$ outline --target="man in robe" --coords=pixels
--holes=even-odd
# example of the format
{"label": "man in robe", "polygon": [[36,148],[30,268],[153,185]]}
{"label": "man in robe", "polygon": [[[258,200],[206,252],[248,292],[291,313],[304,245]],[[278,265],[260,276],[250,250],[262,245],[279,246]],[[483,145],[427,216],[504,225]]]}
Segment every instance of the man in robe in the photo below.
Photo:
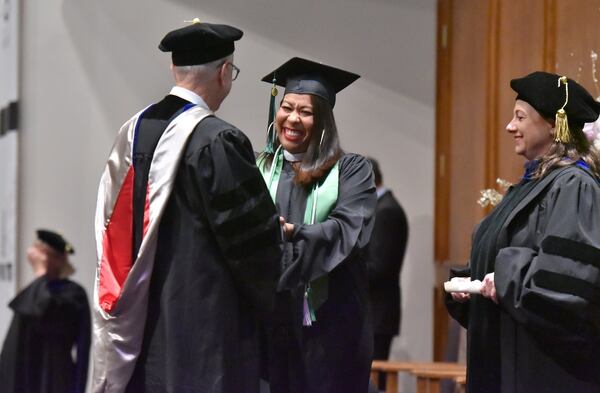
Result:
{"label": "man in robe", "polygon": [[202,392],[206,393],[259,392],[258,324],[271,310],[278,276],[281,251],[281,229],[275,207],[258,169],[250,141],[239,129],[213,115],[228,94],[239,70],[233,63],[234,42],[242,37],[243,32],[232,26],[202,23],[195,19],[192,24],[168,33],[158,47],[172,54],[172,71],[176,85],[163,100],[139,112],[121,128],[100,184],[96,217],[98,264],[95,293],[94,350],[94,392]]}

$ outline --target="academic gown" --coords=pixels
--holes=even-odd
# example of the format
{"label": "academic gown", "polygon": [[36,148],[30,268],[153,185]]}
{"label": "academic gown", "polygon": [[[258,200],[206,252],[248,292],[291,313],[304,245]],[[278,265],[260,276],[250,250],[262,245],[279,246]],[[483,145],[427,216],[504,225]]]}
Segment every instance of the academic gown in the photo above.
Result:
{"label": "academic gown", "polygon": [[467,329],[468,362],[467,391],[474,393],[545,393],[600,393],[600,188],[595,178],[584,169],[574,166],[554,170],[540,180],[524,181],[511,188],[501,202],[475,230],[469,268],[453,274],[481,280],[487,273],[495,272],[495,283],[499,304],[476,294],[467,303],[455,303],[448,295],[447,304],[450,314]]}
{"label": "academic gown", "polygon": [[[149,289],[148,311],[141,351],[127,389],[129,393],[151,392],[156,393],[253,393],[259,391],[259,317],[271,313],[278,276],[279,261],[281,256],[281,231],[276,211],[255,161],[251,143],[241,131],[215,116],[209,116],[201,121],[192,133],[185,147],[172,192],[159,225],[156,253]],[[135,172],[133,248],[138,251],[142,236],[143,208],[148,172],[156,144],[170,120],[179,113],[188,102],[176,96],[170,95],[144,112],[137,135],[134,163]]]}
{"label": "academic gown", "polygon": [[[367,393],[372,353],[372,330],[369,316],[367,267],[364,253],[372,230],[376,196],[371,167],[363,157],[348,153],[339,160],[339,195],[334,208],[325,221],[314,225],[303,224],[308,192],[306,188],[293,183],[294,172],[291,163],[284,161],[276,196],[276,204],[282,217],[295,226],[291,241],[285,243],[280,288],[277,299],[275,319],[268,332],[269,356],[269,378],[272,393],[330,393],[334,392],[357,393]],[[328,298],[316,312],[316,320],[311,327],[302,327],[304,284],[328,273]]]}
{"label": "academic gown", "polygon": [[90,310],[85,290],[79,285],[67,279],[49,280],[45,275],[38,278],[16,296],[8,306],[15,312],[0,355],[0,391],[4,393],[84,393],[86,385],[91,334]]}

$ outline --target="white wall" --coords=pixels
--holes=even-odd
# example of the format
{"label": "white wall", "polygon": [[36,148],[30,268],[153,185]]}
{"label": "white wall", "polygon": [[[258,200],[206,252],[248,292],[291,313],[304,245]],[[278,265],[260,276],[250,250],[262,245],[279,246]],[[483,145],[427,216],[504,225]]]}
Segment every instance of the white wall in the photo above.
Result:
{"label": "white wall", "polygon": [[56,228],[72,241],[77,251],[73,261],[78,270],[75,277],[91,294],[95,264],[93,237],[93,220],[97,183],[117,129],[135,111],[167,94],[170,87],[169,56],[159,51],[157,46],[164,33],[197,16],[205,21],[233,24],[245,31],[244,38],[238,43],[235,61],[242,71],[219,115],[247,132],[257,149],[262,146],[266,120],[269,87],[259,79],[291,56],[303,56],[353,71],[363,76],[356,83],[338,95],[335,111],[344,149],[379,158],[386,182],[407,210],[411,233],[403,275],[404,315],[401,338],[396,344],[394,356],[429,361],[432,351],[433,220],[434,167],[435,0],[217,0],[211,1],[177,0],[139,0],[117,1],[56,0],[48,1],[22,2],[22,21],[21,88],[22,106],[20,174],[19,288],[31,280],[24,253],[38,227]]}

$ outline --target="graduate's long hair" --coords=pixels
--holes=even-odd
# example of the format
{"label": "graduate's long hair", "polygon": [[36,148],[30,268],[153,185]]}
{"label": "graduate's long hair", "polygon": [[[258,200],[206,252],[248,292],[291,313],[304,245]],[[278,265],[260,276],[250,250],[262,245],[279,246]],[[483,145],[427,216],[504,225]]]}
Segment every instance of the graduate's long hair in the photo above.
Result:
{"label": "graduate's long hair", "polygon": [[[333,111],[330,104],[324,99],[318,96],[310,95],[313,108],[313,132],[306,152],[300,164],[293,167],[296,173],[294,180],[295,183],[308,187],[324,178],[343,154],[341,147],[337,128]],[[262,153],[259,159],[264,158],[266,161],[266,167],[270,169],[273,159],[273,154],[268,154]],[[281,145],[277,137],[275,143],[275,149]]]}
{"label": "graduate's long hair", "polygon": [[[539,164],[532,176],[534,178],[542,178],[553,169],[566,166],[572,165],[580,159],[588,165],[591,171],[596,177],[600,178],[600,154],[588,140],[583,131],[581,126],[570,125],[571,142],[565,143],[557,141],[553,141],[547,152],[539,158]],[[554,126],[554,119],[545,119]]]}

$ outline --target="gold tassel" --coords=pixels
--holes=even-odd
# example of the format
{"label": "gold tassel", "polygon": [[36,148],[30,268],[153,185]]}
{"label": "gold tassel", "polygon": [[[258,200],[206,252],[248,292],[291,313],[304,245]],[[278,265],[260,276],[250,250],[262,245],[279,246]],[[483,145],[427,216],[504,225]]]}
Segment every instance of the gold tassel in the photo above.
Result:
{"label": "gold tassel", "polygon": [[569,99],[568,90],[568,80],[566,76],[561,76],[558,81],[558,86],[559,88],[562,82],[565,86],[565,93],[566,91],[565,101],[562,107],[556,112],[555,121],[555,141],[565,144],[571,143],[572,140],[570,130],[568,124],[568,118],[565,110],[564,109],[567,104]]}
{"label": "gold tassel", "polygon": [[569,128],[568,123],[568,119],[566,113],[563,109],[559,109],[556,114],[555,121],[556,124],[555,129],[555,141],[560,143],[567,144],[571,142],[571,137]]}

